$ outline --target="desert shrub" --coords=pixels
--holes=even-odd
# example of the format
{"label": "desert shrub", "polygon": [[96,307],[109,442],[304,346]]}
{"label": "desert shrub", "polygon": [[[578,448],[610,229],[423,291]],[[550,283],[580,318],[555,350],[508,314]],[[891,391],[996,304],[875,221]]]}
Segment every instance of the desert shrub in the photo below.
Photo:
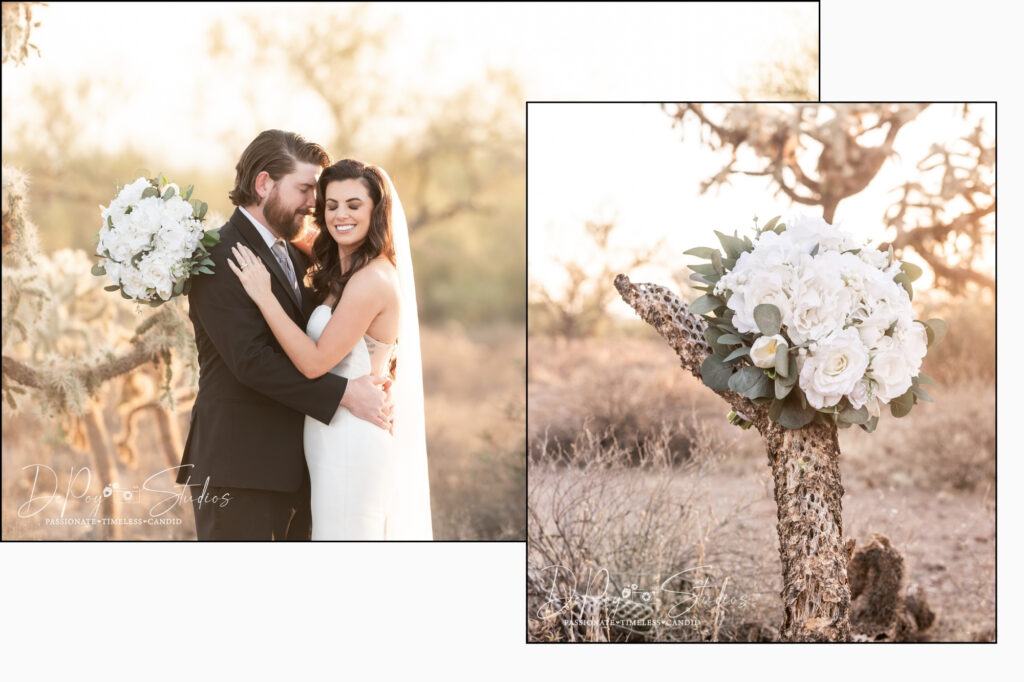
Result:
{"label": "desert shrub", "polygon": [[[692,418],[683,425],[693,446],[686,466],[678,467],[668,443],[681,425],[665,426],[645,444],[638,461],[634,453],[586,428],[565,452],[568,466],[560,466],[549,458],[531,464],[528,503],[528,628],[531,641],[730,641],[749,614],[738,602],[748,598],[734,596],[757,581],[748,557],[740,557],[718,538],[744,511],[737,508],[717,519],[695,499],[705,476],[722,450],[722,443],[697,420]],[[728,572],[715,568],[726,563],[735,569]]]}

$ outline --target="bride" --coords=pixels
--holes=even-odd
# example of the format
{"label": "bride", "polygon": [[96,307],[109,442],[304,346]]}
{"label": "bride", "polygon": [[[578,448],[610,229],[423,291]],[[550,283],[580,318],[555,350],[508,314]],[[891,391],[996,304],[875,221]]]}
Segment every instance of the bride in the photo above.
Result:
{"label": "bride", "polygon": [[432,539],[424,428],[422,378],[417,309],[407,226],[403,208],[388,176],[380,169],[348,158],[326,168],[318,180],[315,220],[320,231],[312,244],[312,291],[317,306],[311,313],[305,333],[290,319],[272,293],[269,272],[256,255],[242,244],[232,248],[237,263],[227,260],[294,365],[309,379],[330,372],[350,379],[371,374],[391,377],[394,403],[392,428],[387,432],[339,407],[329,426],[306,416],[304,431],[304,448],[311,481],[312,540],[379,540]]}

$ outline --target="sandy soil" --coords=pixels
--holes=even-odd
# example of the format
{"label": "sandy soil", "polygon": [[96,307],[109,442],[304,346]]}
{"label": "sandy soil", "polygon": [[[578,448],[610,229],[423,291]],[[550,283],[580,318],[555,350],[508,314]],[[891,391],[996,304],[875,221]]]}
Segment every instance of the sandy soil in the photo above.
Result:
{"label": "sandy soil", "polygon": [[[905,585],[916,582],[922,587],[937,620],[926,633],[931,641],[992,641],[995,635],[995,510],[992,490],[966,493],[925,491],[914,487],[880,487],[855,476],[844,479],[843,516],[845,537],[854,537],[861,546],[870,541],[873,532],[886,535],[905,556]],[[718,537],[718,543],[728,542],[736,556],[756,557],[761,568],[748,588],[757,595],[758,615],[780,619],[781,565],[777,554],[776,509],[768,463],[754,472],[732,461],[705,475],[699,498],[710,507],[715,516],[724,517],[741,507],[745,512],[730,523],[731,531]]]}

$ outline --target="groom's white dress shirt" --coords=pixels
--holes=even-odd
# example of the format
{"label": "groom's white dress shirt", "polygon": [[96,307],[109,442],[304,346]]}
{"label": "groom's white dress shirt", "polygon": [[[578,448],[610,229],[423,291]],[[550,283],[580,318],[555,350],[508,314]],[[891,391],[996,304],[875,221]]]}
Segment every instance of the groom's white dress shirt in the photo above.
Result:
{"label": "groom's white dress shirt", "polygon": [[[292,284],[293,292],[297,301],[301,302],[301,294],[296,275],[294,271],[294,266],[287,255],[287,243],[277,237],[258,221],[247,211],[239,205],[239,210],[249,219],[263,238],[271,252],[275,257]],[[281,251],[274,248],[277,241],[281,241],[285,245]]]}

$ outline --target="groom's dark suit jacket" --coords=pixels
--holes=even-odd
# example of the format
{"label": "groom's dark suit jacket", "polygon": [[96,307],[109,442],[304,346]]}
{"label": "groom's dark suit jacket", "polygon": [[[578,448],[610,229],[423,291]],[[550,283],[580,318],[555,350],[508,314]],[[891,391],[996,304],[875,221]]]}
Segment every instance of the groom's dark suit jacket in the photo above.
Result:
{"label": "groom's dark suit jacket", "polygon": [[[209,485],[294,492],[302,484],[306,467],[303,446],[304,414],[329,424],[346,388],[346,379],[329,373],[312,381],[302,376],[283,351],[260,312],[226,262],[234,244],[244,243],[261,259],[271,273],[272,291],[290,317],[304,330],[313,307],[311,292],[300,283],[302,305],[297,302],[287,279],[262,237],[247,217],[237,209],[220,231],[221,242],[213,247],[214,274],[194,276],[189,294],[190,316],[194,327],[200,370],[199,385],[177,483],[203,485],[209,476]],[[300,280],[308,264],[303,254],[289,244],[289,252]]]}

